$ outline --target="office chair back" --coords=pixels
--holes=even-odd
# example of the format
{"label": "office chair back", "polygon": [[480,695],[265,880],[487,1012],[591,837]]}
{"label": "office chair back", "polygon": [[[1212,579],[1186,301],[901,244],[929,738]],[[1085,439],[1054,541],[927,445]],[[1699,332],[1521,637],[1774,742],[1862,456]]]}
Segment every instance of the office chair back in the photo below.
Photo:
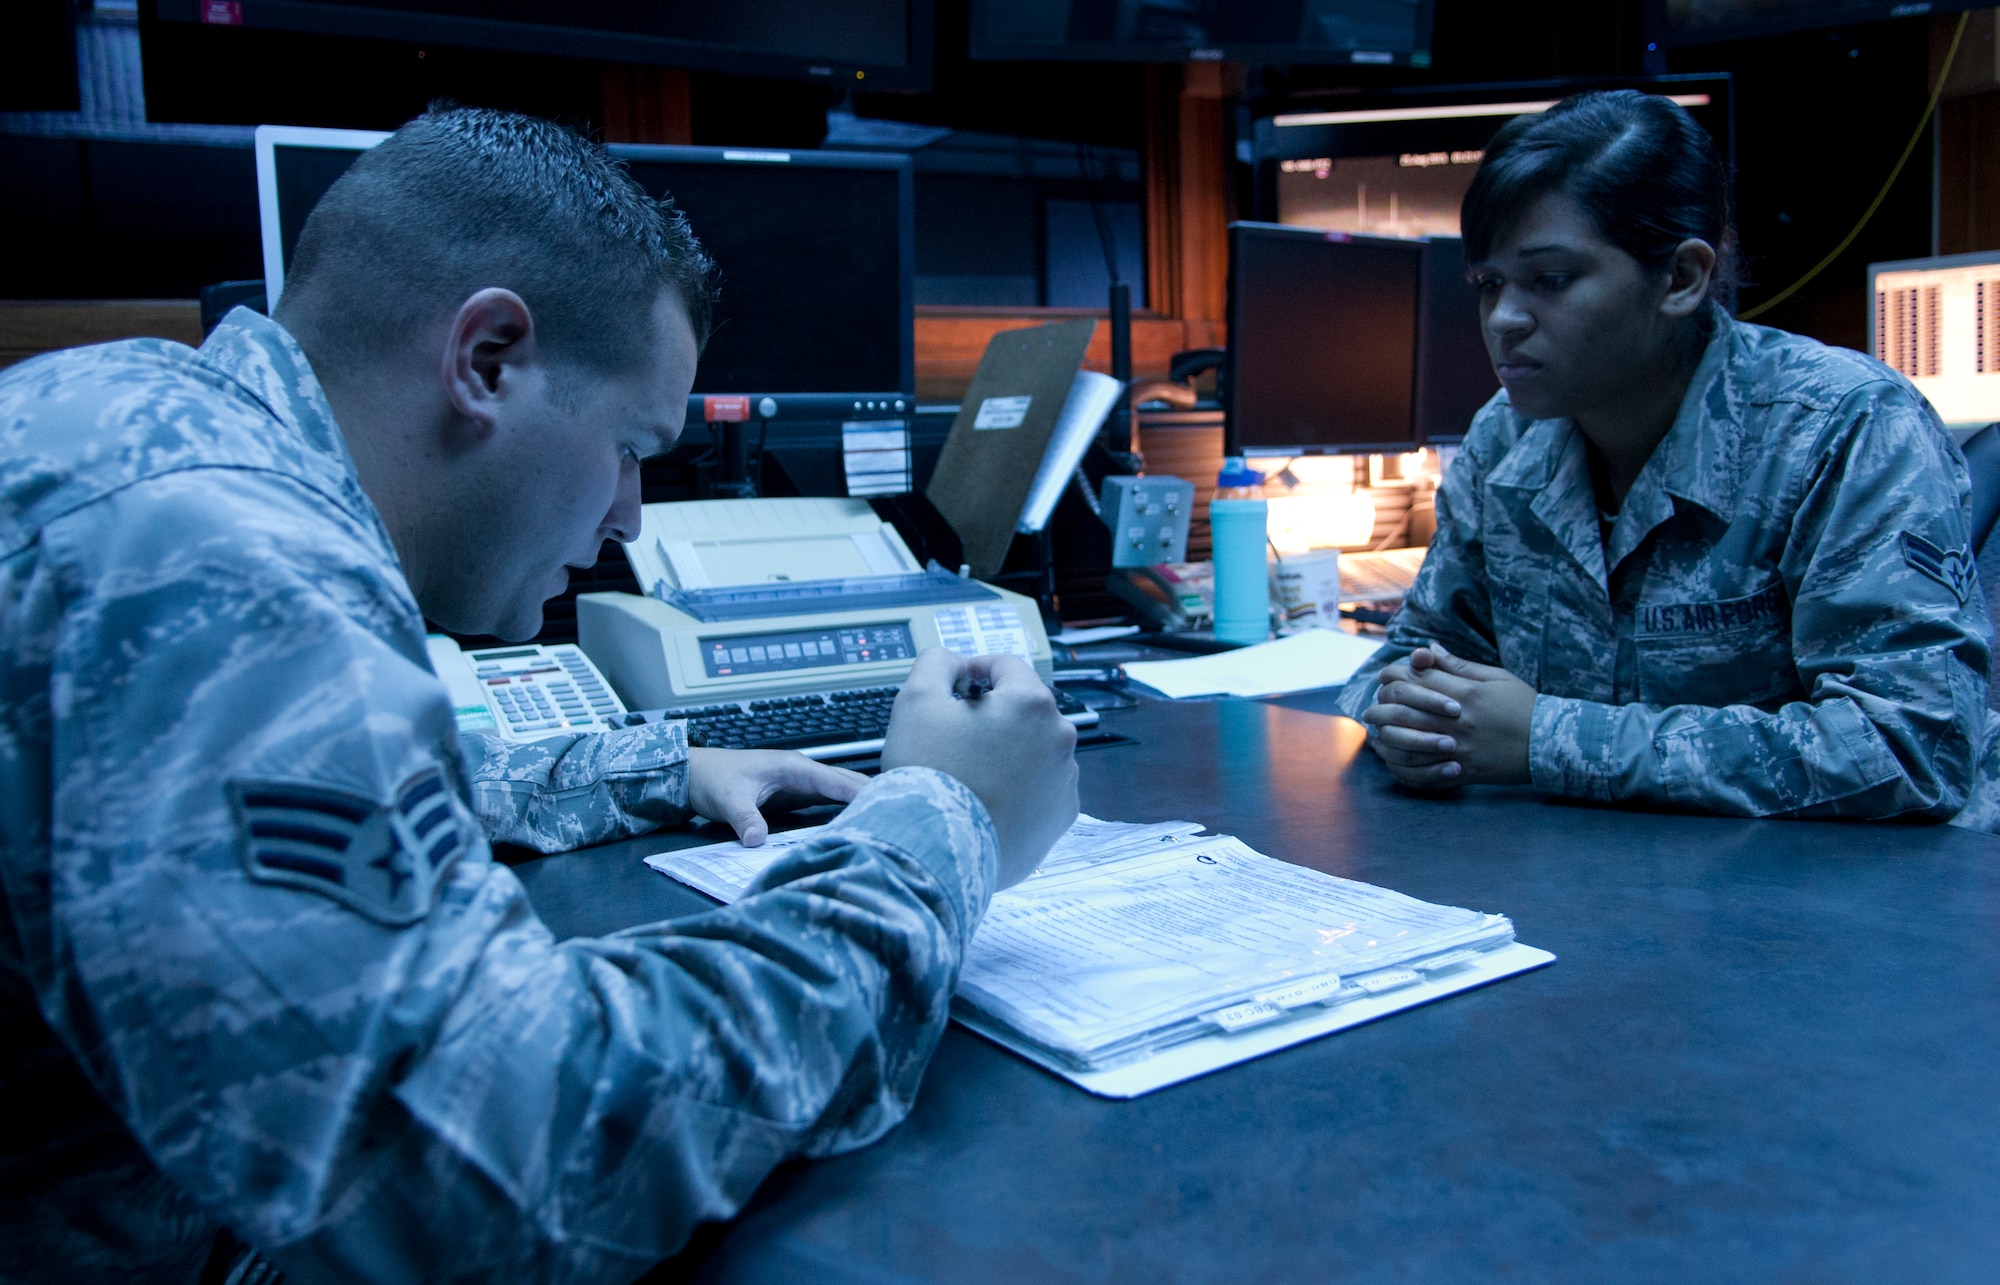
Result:
{"label": "office chair back", "polygon": [[[1989,541],[2000,515],[2000,424],[1989,424],[1976,432],[1962,444],[1962,450],[1967,462],[1971,489],[1971,546],[1991,619],[2000,620],[2000,541]],[[2000,712],[2000,684],[1989,684],[1988,707]]]}

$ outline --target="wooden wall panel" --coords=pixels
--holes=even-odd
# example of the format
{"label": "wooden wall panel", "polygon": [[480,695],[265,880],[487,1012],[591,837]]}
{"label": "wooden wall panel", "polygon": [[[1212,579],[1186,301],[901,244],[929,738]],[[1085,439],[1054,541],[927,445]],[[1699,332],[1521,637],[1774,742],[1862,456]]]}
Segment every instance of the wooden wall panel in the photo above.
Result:
{"label": "wooden wall panel", "polygon": [[[1174,352],[1225,344],[1228,221],[1232,216],[1226,153],[1225,104],[1242,69],[1212,64],[1151,67],[1147,79],[1147,131],[1144,163],[1148,314],[1133,318],[1133,359],[1135,376],[1164,376]],[[988,340],[998,331],[1099,313],[1084,310],[919,307],[916,322],[916,393],[925,401],[957,401],[969,383]],[[1093,369],[1109,371],[1109,323],[1098,328],[1086,362]]]}
{"label": "wooden wall panel", "polygon": [[1185,319],[1222,322],[1226,314],[1227,238],[1231,193],[1227,172],[1225,112],[1231,67],[1197,63],[1182,67],[1149,68],[1145,164],[1148,297],[1155,311]]}
{"label": "wooden wall panel", "polygon": [[80,301],[0,301],[0,368],[46,351],[140,337],[168,338],[196,347],[203,341],[198,300],[84,300]]}
{"label": "wooden wall panel", "polygon": [[[2000,249],[2000,31],[1996,31],[1996,11],[1986,10],[1971,13],[1938,109],[1936,129],[1937,253],[1948,254]],[[1930,20],[1930,79],[1934,84],[1962,14],[1938,14]]]}
{"label": "wooden wall panel", "polygon": [[602,128],[605,143],[690,144],[693,137],[689,72],[683,69],[606,63],[602,70]]}
{"label": "wooden wall panel", "polygon": [[2000,89],[1944,101],[1939,106],[1938,251],[1944,254],[2000,249]]}
{"label": "wooden wall panel", "polygon": [[[1087,368],[1110,373],[1110,325],[1104,314],[1072,309],[976,309],[927,307],[918,309],[915,326],[917,396],[924,401],[957,402],[969,384],[988,343],[994,333],[1096,314],[1100,321],[1085,359]],[[1220,321],[1185,321],[1169,317],[1135,316],[1132,323],[1134,376],[1165,376],[1172,354],[1195,347],[1222,346],[1224,329]]]}
{"label": "wooden wall panel", "polygon": [[1209,505],[1223,461],[1223,428],[1221,424],[1203,425],[1149,423],[1143,414],[1139,425],[1140,445],[1148,473],[1178,476],[1194,484],[1196,500],[1191,516],[1187,555],[1189,561],[1208,561],[1212,551]]}

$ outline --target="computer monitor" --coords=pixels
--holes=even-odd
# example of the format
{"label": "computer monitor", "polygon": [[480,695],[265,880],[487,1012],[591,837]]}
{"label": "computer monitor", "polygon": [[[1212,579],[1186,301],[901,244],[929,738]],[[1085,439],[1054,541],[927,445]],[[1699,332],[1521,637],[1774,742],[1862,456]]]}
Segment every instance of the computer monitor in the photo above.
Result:
{"label": "computer monitor", "polygon": [[1870,349],[1876,357],[1910,378],[1950,428],[1969,429],[2000,420],[2000,252],[1976,253],[1870,264],[1868,270]]}
{"label": "computer monitor", "polygon": [[1421,445],[1416,418],[1417,353],[1425,248],[1422,242],[1241,222],[1230,225],[1226,440],[1231,454],[1272,456],[1409,451]]}
{"label": "computer monitor", "polygon": [[267,309],[274,310],[283,290],[287,267],[306,220],[319,200],[360,154],[390,136],[385,132],[260,125],[253,134]]}
{"label": "computer monitor", "polygon": [[1321,63],[1429,67],[1435,0],[1037,0],[972,0],[969,51],[973,60],[1230,61],[1256,65]]}
{"label": "computer monitor", "polygon": [[1731,79],[1725,74],[1528,82],[1395,90],[1330,98],[1322,111],[1311,104],[1258,119],[1253,127],[1256,216],[1264,221],[1357,234],[1413,238],[1460,235],[1460,204],[1490,139],[1509,119],[1545,110],[1568,95],[1594,89],[1634,88],[1671,97],[1709,131],[1726,163],[1732,157]]}
{"label": "computer monitor", "polygon": [[641,3],[634,0],[576,0],[556,6],[531,0],[197,0],[153,0],[154,17],[161,22],[211,24],[447,45],[794,78],[839,86],[927,91],[930,87],[934,33],[934,0],[846,0],[838,5],[805,0],[738,0],[708,4]]}
{"label": "computer monitor", "polygon": [[[907,414],[914,405],[914,236],[911,162],[906,155],[615,145],[609,149],[652,195],[671,195],[722,270],[722,294],[713,335],[698,370],[690,417],[702,419],[701,396],[742,395],[761,419],[832,419]],[[388,136],[380,133],[262,126],[255,137],[268,301],[275,304],[283,289],[286,264],[312,206],[355,157]],[[760,407],[767,398],[777,410],[775,416]]]}
{"label": "computer monitor", "polygon": [[715,328],[697,374],[696,392],[768,394],[806,410],[808,398],[830,415],[907,410],[888,401],[914,402],[914,233],[913,170],[909,155],[617,145],[610,149],[651,194],[672,196],[722,270],[722,292]]}

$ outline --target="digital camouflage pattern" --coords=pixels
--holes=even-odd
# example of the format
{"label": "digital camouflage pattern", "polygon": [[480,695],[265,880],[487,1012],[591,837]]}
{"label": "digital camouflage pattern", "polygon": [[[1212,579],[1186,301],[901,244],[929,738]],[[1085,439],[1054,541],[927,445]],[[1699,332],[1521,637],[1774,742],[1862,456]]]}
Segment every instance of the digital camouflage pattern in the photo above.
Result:
{"label": "digital camouflage pattern", "polygon": [[1869,358],[1776,330],[1720,319],[1676,419],[1604,533],[1581,434],[1569,420],[1528,421],[1501,392],[1479,414],[1437,494],[1437,538],[1384,645],[1356,675],[1340,702],[1356,718],[1374,699],[1376,671],[1429,640],[1475,662],[1503,666],[1537,689],[1529,751],[1533,784],[1556,796],[1672,805],[1731,815],[1951,818],[1965,807],[1982,741],[1991,630],[1968,550],[1969,490],[1965,463],[1927,403],[1903,377]]}
{"label": "digital camouflage pattern", "polygon": [[190,1281],[224,1226],[283,1266],[290,1279],[627,1279],[682,1245],[696,1221],[729,1216],[780,1160],[865,1145],[903,1118],[945,1020],[963,948],[990,898],[998,858],[990,819],[970,791],[943,774],[908,768],[873,781],[825,835],[767,873],[760,893],[723,910],[592,940],[553,941],[487,835],[547,850],[629,834],[686,816],[685,728],[667,724],[520,746],[481,737],[461,748],[446,692],[428,668],[422,619],[303,355],[277,324],[239,309],[199,350],[140,340],[42,357],[0,375],[0,1049],[0,1088],[10,1102],[0,1156],[0,1279]]}

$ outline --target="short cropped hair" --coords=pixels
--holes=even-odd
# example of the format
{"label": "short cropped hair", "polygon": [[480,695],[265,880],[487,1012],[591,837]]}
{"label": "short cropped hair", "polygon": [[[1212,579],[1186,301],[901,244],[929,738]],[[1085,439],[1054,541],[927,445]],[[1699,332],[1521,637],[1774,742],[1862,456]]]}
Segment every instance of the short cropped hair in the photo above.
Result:
{"label": "short cropped hair", "polygon": [[656,201],[603,149],[554,122],[503,112],[435,104],[357,160],[327,191],[303,227],[282,294],[279,315],[335,363],[361,362],[389,350],[484,287],[509,288],[524,298],[535,320],[538,341],[556,358],[603,371],[638,367],[653,343],[652,310],[661,291],[672,289],[684,303],[698,343],[706,343],[715,295],[716,267],[670,200]]}
{"label": "short cropped hair", "polygon": [[1543,194],[1560,191],[1576,200],[1608,240],[1650,271],[1666,266],[1682,241],[1701,238],[1716,250],[1718,262],[1709,297],[1726,309],[1734,303],[1737,242],[1730,214],[1728,173],[1708,132],[1670,98],[1631,90],[1577,94],[1538,114],[1515,117],[1499,130],[1490,143],[1462,202],[1463,249],[1469,264],[1484,260],[1508,225]]}

